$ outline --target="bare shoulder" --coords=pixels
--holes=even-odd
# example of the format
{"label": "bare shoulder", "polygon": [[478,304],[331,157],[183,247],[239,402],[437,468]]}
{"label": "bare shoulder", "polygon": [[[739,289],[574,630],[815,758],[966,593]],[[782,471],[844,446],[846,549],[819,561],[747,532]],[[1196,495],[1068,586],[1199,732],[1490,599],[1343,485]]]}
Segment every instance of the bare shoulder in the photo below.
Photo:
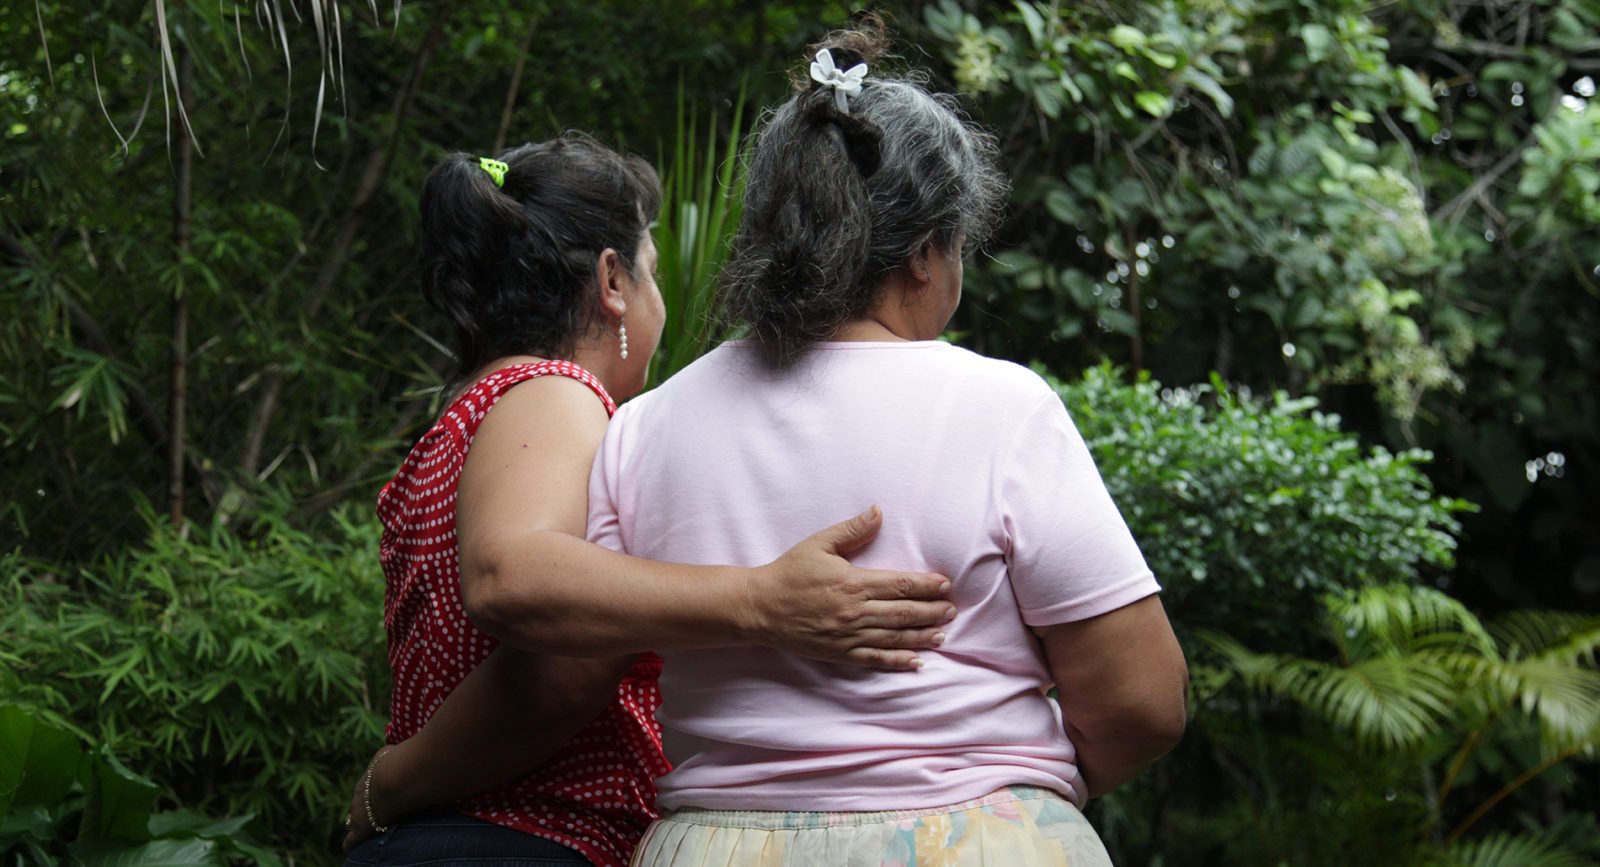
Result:
{"label": "bare shoulder", "polygon": [[480,427],[474,449],[486,446],[510,445],[515,448],[553,445],[558,442],[587,442],[591,451],[600,440],[608,420],[607,410],[597,394],[583,383],[566,376],[547,375],[524,381],[509,388],[494,405]]}
{"label": "bare shoulder", "polygon": [[460,486],[456,517],[462,533],[463,557],[492,550],[496,542],[532,530],[553,530],[582,538],[587,517],[587,483],[593,459],[606,428],[607,413],[599,397],[583,383],[562,376],[546,376],[518,383],[503,394],[483,421],[468,451]]}

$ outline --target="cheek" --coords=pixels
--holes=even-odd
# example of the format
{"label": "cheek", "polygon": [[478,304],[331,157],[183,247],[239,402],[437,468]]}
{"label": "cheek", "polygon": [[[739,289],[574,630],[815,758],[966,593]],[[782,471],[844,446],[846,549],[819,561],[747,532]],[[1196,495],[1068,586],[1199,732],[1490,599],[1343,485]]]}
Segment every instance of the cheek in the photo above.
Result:
{"label": "cheek", "polygon": [[653,317],[655,321],[655,330],[658,336],[663,331],[666,317],[666,311],[664,301],[658,289],[652,293],[653,297]]}

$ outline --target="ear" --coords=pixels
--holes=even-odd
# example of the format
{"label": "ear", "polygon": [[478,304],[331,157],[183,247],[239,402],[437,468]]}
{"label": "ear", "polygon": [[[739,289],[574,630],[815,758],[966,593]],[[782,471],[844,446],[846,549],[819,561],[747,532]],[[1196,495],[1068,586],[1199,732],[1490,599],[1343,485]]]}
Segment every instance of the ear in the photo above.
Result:
{"label": "ear", "polygon": [[906,270],[914,284],[913,289],[920,289],[925,288],[930,284],[932,277],[929,265],[930,257],[937,254],[931,239],[922,244],[908,259],[906,265]]}
{"label": "ear", "polygon": [[595,290],[598,294],[598,303],[604,313],[619,319],[624,316],[626,308],[624,289],[631,282],[632,276],[622,259],[614,248],[606,248],[599,255],[596,266]]}

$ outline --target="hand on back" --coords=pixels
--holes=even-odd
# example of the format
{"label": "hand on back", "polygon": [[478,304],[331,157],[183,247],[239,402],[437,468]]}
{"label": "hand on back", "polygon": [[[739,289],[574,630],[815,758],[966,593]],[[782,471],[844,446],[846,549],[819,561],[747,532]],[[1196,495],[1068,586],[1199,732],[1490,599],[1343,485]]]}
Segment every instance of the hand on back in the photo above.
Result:
{"label": "hand on back", "polygon": [[955,617],[955,608],[948,600],[950,579],[938,574],[856,568],[845,557],[867,545],[881,529],[884,514],[875,506],[864,513],[809,536],[772,563],[751,572],[748,607],[754,620],[751,630],[758,643],[810,658],[893,671],[913,671],[922,665],[916,651],[940,646],[944,637],[941,627]]}

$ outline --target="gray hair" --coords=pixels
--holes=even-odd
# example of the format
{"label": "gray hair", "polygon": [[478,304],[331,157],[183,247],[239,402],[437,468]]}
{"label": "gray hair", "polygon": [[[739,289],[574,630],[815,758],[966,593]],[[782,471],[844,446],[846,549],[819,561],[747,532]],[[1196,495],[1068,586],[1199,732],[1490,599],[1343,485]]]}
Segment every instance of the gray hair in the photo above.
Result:
{"label": "gray hair", "polygon": [[[843,114],[834,105],[833,91],[818,84],[806,87],[763,117],[750,158],[742,220],[719,283],[719,306],[734,322],[748,327],[770,363],[782,367],[872,307],[883,278],[928,245],[950,253],[959,241],[966,252],[981,246],[996,226],[1009,185],[997,164],[998,146],[994,136],[972,123],[953,96],[929,93],[923,75],[888,76],[873,72]],[[817,48],[829,48],[841,70],[873,55],[879,36],[850,31],[834,34]]]}

